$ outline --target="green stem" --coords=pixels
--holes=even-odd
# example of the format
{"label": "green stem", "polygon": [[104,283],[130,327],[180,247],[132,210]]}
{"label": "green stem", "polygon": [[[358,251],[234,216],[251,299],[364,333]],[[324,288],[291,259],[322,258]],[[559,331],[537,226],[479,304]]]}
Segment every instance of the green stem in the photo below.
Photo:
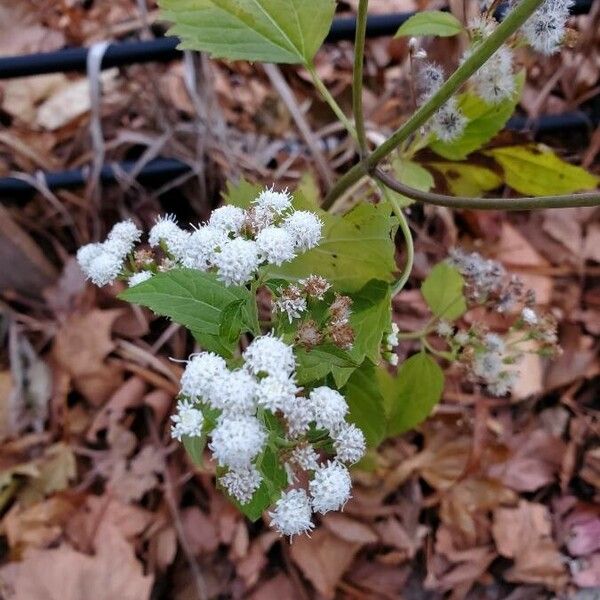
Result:
{"label": "green stem", "polygon": [[352,123],[346,116],[317,73],[314,66],[315,65],[307,64],[306,67],[312,78],[313,83],[323,98],[324,99],[355,141],[357,141],[357,133]]}
{"label": "green stem", "polygon": [[353,85],[353,110],[356,130],[357,140],[362,159],[367,155],[368,150],[364,119],[362,94],[363,92],[363,77],[364,55],[367,22],[368,0],[359,0],[357,17],[354,56]]}
{"label": "green stem", "polygon": [[568,195],[541,196],[533,197],[505,198],[477,198],[446,195],[422,191],[406,185],[380,169],[375,169],[373,177],[395,191],[412,199],[417,200],[423,203],[459,209],[492,210],[525,210],[537,208],[556,208],[590,206],[596,206],[600,204],[600,191]]}
{"label": "green stem", "polygon": [[502,45],[506,40],[518,30],[521,26],[541,4],[545,0],[523,0],[512,9],[503,21],[474,51],[445,82],[435,94],[425,103],[398,129],[380,146],[371,154],[353,167],[339,180],[326,198],[323,205],[325,209],[331,206],[336,199],[361,178],[371,172],[375,166],[430,119],[437,111]]}

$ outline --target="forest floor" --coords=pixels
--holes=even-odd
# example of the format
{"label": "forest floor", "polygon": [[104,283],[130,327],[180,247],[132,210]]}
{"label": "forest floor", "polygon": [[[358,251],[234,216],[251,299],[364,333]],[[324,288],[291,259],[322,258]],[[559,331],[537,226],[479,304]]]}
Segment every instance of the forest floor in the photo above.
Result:
{"label": "forest floor", "polygon": [[[593,208],[508,214],[414,207],[409,215],[416,242],[415,269],[407,287],[395,300],[395,320],[403,331],[419,327],[427,316],[418,283],[452,246],[463,246],[500,261],[535,290],[538,302],[558,318],[562,356],[552,361],[529,357],[513,396],[495,400],[462,385],[460,372],[449,366],[443,401],[418,430],[388,441],[379,450],[374,471],[354,471],[354,496],[342,513],[323,517],[311,539],[282,540],[262,521],[251,525],[224,498],[214,485],[214,466],[194,467],[168,431],[182,365],[193,346],[182,328],[117,300],[118,285],[99,290],[87,284],[74,259],[75,250],[131,214],[147,228],[158,214],[175,213],[182,223],[203,221],[218,204],[225,180],[242,176],[291,188],[309,171],[324,184],[353,160],[353,147],[310,86],[308,74],[296,67],[281,67],[294,101],[284,101],[262,66],[193,58],[103,71],[101,96],[92,94],[85,74],[57,74],[0,81],[0,177],[12,172],[56,171],[130,158],[142,165],[156,156],[176,158],[192,166],[191,173],[149,188],[123,174],[116,185],[102,186],[92,176],[86,189],[48,190],[40,178],[30,177],[40,192],[28,198],[3,198],[0,210],[0,331],[4,342],[0,356],[0,599],[115,600],[223,598],[280,599],[531,600],[549,598],[600,599],[600,371],[597,355],[600,326],[600,223]],[[156,32],[157,9],[140,1],[88,2],[25,0],[0,6],[0,56],[90,44],[105,39],[147,39]],[[529,117],[577,110],[600,93],[600,5],[595,2],[591,14],[572,19],[579,41],[551,59],[522,54],[529,73],[519,111]],[[367,43],[365,106],[369,130],[377,137],[390,132],[412,111],[406,41],[381,38]],[[536,136],[567,160],[600,174],[600,128]],[[317,57],[317,71],[346,110],[351,102],[352,43],[327,44]],[[426,3],[409,0],[371,0],[372,12],[416,10]],[[307,152],[290,114],[300,113],[321,150]],[[429,53],[445,64],[456,55],[455,41],[444,39]],[[533,138],[533,133],[502,133],[516,143]],[[353,11],[356,1],[339,2],[340,10]],[[409,342],[400,347],[401,360],[414,349]],[[398,262],[404,260],[399,239]]]}

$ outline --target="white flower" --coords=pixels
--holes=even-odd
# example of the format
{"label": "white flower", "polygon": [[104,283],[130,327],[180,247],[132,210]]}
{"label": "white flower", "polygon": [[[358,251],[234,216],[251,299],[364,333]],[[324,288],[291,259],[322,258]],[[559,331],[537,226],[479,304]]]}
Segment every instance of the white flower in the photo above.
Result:
{"label": "white flower", "polygon": [[190,233],[179,228],[174,215],[167,215],[158,218],[155,224],[151,229],[149,235],[149,244],[153,247],[157,246],[162,242],[170,254],[179,261],[183,261],[185,257]]}
{"label": "white flower", "polygon": [[133,221],[129,219],[115,224],[109,233],[105,245],[108,250],[123,258],[129,254],[133,249],[136,242],[140,240],[142,233],[137,227]]}
{"label": "white flower", "polygon": [[275,310],[287,314],[290,324],[294,318],[300,318],[302,313],[307,310],[307,302],[305,297],[301,295],[301,291],[296,285],[290,285],[275,302],[274,305]]}
{"label": "white flower", "polygon": [[258,405],[267,409],[273,412],[280,410],[294,400],[299,389],[290,377],[273,376],[269,375],[260,381],[256,389],[256,396]]}
{"label": "white flower", "polygon": [[472,77],[472,81],[475,92],[484,100],[490,104],[497,104],[508,98],[512,97],[516,88],[512,65],[513,63],[513,55],[511,50],[506,46],[502,46],[498,50]]}
{"label": "white flower", "polygon": [[276,503],[274,510],[268,513],[272,519],[270,526],[275,528],[280,534],[290,536],[296,535],[309,532],[314,526],[311,520],[312,514],[309,498],[304,490],[300,489],[294,489],[283,493],[281,497]]}
{"label": "white flower", "polygon": [[465,129],[467,123],[467,119],[460,111],[455,98],[450,98],[437,112],[432,119],[432,130],[441,141],[446,142],[450,142],[460,137]]}
{"label": "white flower", "polygon": [[259,488],[262,481],[262,476],[255,466],[251,465],[250,467],[234,470],[230,470],[224,475],[219,478],[219,483],[226,489],[228,493],[242,504],[247,504],[252,498],[256,490]]}
{"label": "white flower", "polygon": [[357,463],[363,456],[366,449],[366,444],[363,432],[353,424],[345,423],[333,434],[334,444],[337,455],[337,460],[346,463]]}
{"label": "white flower", "polygon": [[242,285],[248,282],[253,276],[259,265],[260,261],[257,247],[254,241],[247,240],[240,238],[236,238],[225,243],[222,247],[220,252],[215,256],[214,263],[218,270],[218,279],[228,285]]}
{"label": "white flower", "polygon": [[343,423],[348,407],[346,400],[340,393],[335,390],[325,386],[321,386],[312,390],[309,396],[309,401],[314,415],[314,419],[317,427],[321,429],[334,430]]}
{"label": "white flower", "polygon": [[204,418],[203,414],[199,409],[195,408],[193,403],[187,400],[179,400],[177,407],[177,414],[170,416],[173,423],[171,434],[173,438],[181,441],[182,436],[197,437],[201,436],[204,422]]}
{"label": "white flower", "polygon": [[292,260],[295,255],[295,241],[287,230],[279,227],[269,226],[260,231],[256,238],[256,243],[262,259],[270,264],[274,264],[279,266],[284,262]]}
{"label": "white flower", "polygon": [[477,376],[489,382],[494,381],[500,374],[503,364],[501,355],[494,352],[485,352],[478,355],[473,362],[473,373]]}
{"label": "white flower", "polygon": [[522,320],[528,325],[535,326],[538,322],[538,318],[536,312],[532,309],[528,307],[524,307],[521,313]]}
{"label": "white flower", "polygon": [[444,81],[444,71],[440,66],[434,63],[428,62],[424,63],[419,71],[417,79],[419,88],[423,94],[420,99],[423,103],[440,88]]}
{"label": "white flower", "polygon": [[256,396],[257,384],[253,377],[245,370],[236,370],[238,371],[228,372],[213,385],[210,396],[212,405],[223,410],[224,414],[236,415],[247,414],[253,414],[256,410]]}
{"label": "white flower", "polygon": [[454,338],[453,338],[456,343],[461,346],[465,346],[469,341],[470,337],[468,333],[464,331],[460,331],[455,334]]}
{"label": "white flower", "polygon": [[103,244],[99,243],[93,243],[82,246],[77,252],[76,258],[83,272],[87,275],[89,275],[89,269],[93,260],[99,256],[104,252]]}
{"label": "white flower", "polygon": [[308,431],[310,424],[314,419],[314,414],[311,406],[306,398],[297,397],[292,400],[291,398],[281,409],[288,425],[288,433],[290,437],[296,437],[301,435]]}
{"label": "white flower", "polygon": [[231,205],[225,205],[213,211],[209,220],[208,225],[221,230],[226,233],[239,234],[243,226],[245,219],[245,214],[242,208]]}
{"label": "white flower", "polygon": [[152,271],[144,270],[136,273],[129,277],[128,282],[129,287],[132,287],[136,285],[144,282],[152,278],[154,274]]}
{"label": "white flower", "polygon": [[268,209],[277,214],[280,215],[290,208],[291,208],[292,199],[287,190],[280,191],[276,191],[272,188],[267,188],[261,192],[254,202],[257,206],[264,209]]}
{"label": "white flower", "polygon": [[270,335],[266,335],[255,338],[253,341],[243,353],[243,357],[247,367],[253,375],[265,374],[283,378],[291,376],[295,369],[295,360],[292,347],[284,343],[280,338]]}
{"label": "white flower", "polygon": [[212,442],[208,445],[219,465],[235,469],[248,468],[253,460],[263,449],[266,441],[267,435],[262,425],[254,416],[239,416],[235,418],[224,416],[212,432]]}
{"label": "white flower", "polygon": [[319,456],[312,445],[308,444],[304,446],[297,446],[292,452],[290,457],[291,461],[299,466],[302,470],[316,470],[319,466]]}
{"label": "white flower", "polygon": [[389,365],[396,366],[399,364],[399,358],[397,354],[393,353],[391,353],[388,358]]}
{"label": "white flower", "polygon": [[444,320],[440,320],[436,326],[436,332],[439,336],[444,337],[450,337],[453,332],[453,328],[448,322]]}
{"label": "white flower", "polygon": [[182,262],[185,267],[206,271],[213,265],[217,252],[228,240],[227,234],[215,227],[207,226],[202,226],[193,231],[187,240],[185,255]]}
{"label": "white flower", "polygon": [[503,339],[499,335],[492,333],[487,333],[484,338],[484,342],[486,349],[490,352],[494,352],[502,354],[505,349],[505,343]]}
{"label": "white flower", "polygon": [[548,55],[555,53],[560,47],[566,32],[566,22],[569,16],[569,10],[573,4],[573,0],[546,0],[533,14],[525,23],[522,27],[522,32],[529,44],[536,50],[541,53]]}
{"label": "white flower", "polygon": [[518,373],[515,371],[503,371],[496,381],[492,382],[487,385],[487,390],[492,396],[501,397],[507,395],[511,390],[515,383],[518,377]]}
{"label": "white flower", "polygon": [[228,373],[225,361],[219,356],[210,352],[205,352],[192,356],[188,362],[181,378],[181,393],[195,399],[203,400],[209,403],[213,403],[211,399],[215,384],[221,381]]}
{"label": "white flower", "polygon": [[123,261],[122,258],[103,249],[101,253],[92,260],[90,262],[86,273],[89,279],[97,286],[103,286],[113,282],[118,276],[121,270]]}
{"label": "white flower", "polygon": [[399,339],[398,335],[399,333],[399,329],[398,325],[393,321],[391,327],[391,333],[387,334],[386,340],[387,346],[391,349],[399,345]]}
{"label": "white flower", "polygon": [[309,484],[309,490],[312,497],[312,506],[314,511],[323,514],[333,510],[338,510],[342,508],[350,497],[351,487],[351,480],[350,475],[346,467],[337,461],[332,462],[330,460],[326,465],[319,467],[315,472],[314,477]]}
{"label": "white flower", "polygon": [[294,240],[295,247],[302,251],[308,250],[317,246],[321,238],[323,224],[321,220],[315,213],[307,211],[296,211],[286,218],[282,226],[287,230]]}

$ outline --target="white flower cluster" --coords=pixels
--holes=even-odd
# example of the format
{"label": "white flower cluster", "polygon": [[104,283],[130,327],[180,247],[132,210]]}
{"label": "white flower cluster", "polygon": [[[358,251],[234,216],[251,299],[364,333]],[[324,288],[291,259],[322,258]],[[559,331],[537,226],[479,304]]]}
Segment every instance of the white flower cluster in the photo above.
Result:
{"label": "white flower cluster", "polygon": [[[210,441],[208,446],[219,466],[228,470],[218,480],[232,497],[243,504],[250,502],[263,479],[255,463],[267,445],[268,433],[264,418],[267,410],[285,426],[286,435],[280,457],[290,477],[290,482],[295,482],[294,467],[306,471],[310,479],[308,490],[293,489],[283,494],[271,513],[273,526],[282,534],[292,536],[312,529],[312,512],[324,513],[342,508],[350,496],[351,482],[346,464],[352,464],[361,459],[365,450],[365,439],[361,430],[346,420],[348,406],[343,396],[335,390],[325,386],[315,388],[306,396],[301,396],[302,389],[295,382],[295,359],[292,348],[273,335],[265,335],[255,339],[243,353],[244,365],[239,369],[230,371],[222,357],[206,352],[191,356],[181,378],[181,392],[183,399],[179,401],[177,413],[173,417],[172,437],[209,435]],[[310,431],[320,439],[330,439],[336,452],[335,459],[321,463],[319,454],[307,439]],[[206,410],[217,416],[213,431],[204,431]]]}
{"label": "white flower cluster", "polygon": [[[467,124],[467,119],[459,109],[457,101],[455,97],[451,97],[435,114],[431,120],[430,126],[435,135],[442,141],[447,142],[453,141],[461,136]],[[444,82],[444,73],[441,67],[433,63],[425,62],[422,66],[419,72],[418,82],[422,93],[420,99],[422,103],[426,101],[437,92]]]}
{"label": "white flower cluster", "polygon": [[77,260],[84,274],[97,286],[102,286],[112,283],[121,273],[126,258],[133,250],[135,245],[140,239],[142,233],[130,219],[118,223],[112,228],[104,242],[84,245],[77,251]]}
{"label": "white flower cluster", "polygon": [[394,322],[392,322],[391,327],[391,332],[386,336],[385,341],[385,347],[383,357],[393,366],[397,366],[399,360],[398,355],[392,350],[399,345],[399,329],[398,325]]}
{"label": "white flower cluster", "polygon": [[78,251],[77,258],[84,273],[98,286],[107,285],[119,277],[126,277],[130,286],[145,282],[156,272],[179,266],[206,271],[215,270],[219,279],[227,285],[244,285],[254,277],[257,270],[263,264],[279,265],[318,245],[322,234],[322,220],[312,211],[293,211],[291,195],[266,188],[258,196],[248,210],[229,205],[215,209],[208,222],[191,232],[180,228],[174,216],[169,215],[159,218],[149,232],[148,242],[151,248],[159,249],[168,256],[153,268],[154,260],[152,256],[142,264],[143,270],[133,273],[123,271],[125,258],[132,253],[142,233],[131,220],[118,223],[110,232],[106,242],[86,245]]}
{"label": "white flower cluster", "polygon": [[531,47],[542,54],[551,55],[558,51],[566,33],[566,23],[569,16],[569,12],[574,3],[574,0],[546,0],[533,14],[525,23],[522,28],[522,33]]}
{"label": "white flower cluster", "polygon": [[475,356],[472,366],[472,370],[473,374],[484,382],[489,393],[494,396],[504,396],[510,392],[518,377],[518,372],[514,370],[510,370],[506,368],[508,364],[512,364],[517,357],[506,356],[506,345],[503,339],[499,335],[492,333],[487,333],[483,339],[483,347]]}

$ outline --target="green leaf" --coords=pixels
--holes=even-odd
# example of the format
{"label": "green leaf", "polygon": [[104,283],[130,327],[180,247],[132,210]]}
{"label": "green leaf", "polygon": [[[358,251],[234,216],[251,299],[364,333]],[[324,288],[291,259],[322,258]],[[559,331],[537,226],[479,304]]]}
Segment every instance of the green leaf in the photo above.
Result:
{"label": "green leaf", "polygon": [[466,311],[467,307],[463,291],[464,285],[464,280],[460,273],[453,267],[447,263],[441,262],[435,266],[422,284],[421,291],[428,305],[434,314],[438,317],[452,321],[458,318]]}
{"label": "green leaf", "polygon": [[494,158],[503,167],[505,183],[521,194],[534,196],[568,194],[584,190],[588,190],[596,188],[600,182],[600,177],[589,173],[584,169],[565,162],[547,147],[541,144],[525,146],[512,146],[497,148],[487,151],[485,154]]}
{"label": "green leaf", "polygon": [[314,274],[318,274],[328,279],[338,291],[350,293],[358,291],[372,278],[387,282],[393,281],[396,268],[394,256],[395,248],[391,235],[396,223],[388,206],[384,203],[377,206],[366,203],[362,203],[342,217],[323,212],[319,213],[324,222],[323,237],[318,247],[298,256],[294,260],[279,267],[269,268],[269,275],[274,278],[282,278],[292,281]]}
{"label": "green leaf", "polygon": [[181,48],[203,51],[220,58],[279,63],[304,64],[310,63],[329,31],[335,9],[335,0],[232,0],[158,0],[165,19],[175,24],[168,33],[182,37]]}
{"label": "green leaf", "polygon": [[493,171],[486,167],[478,165],[459,162],[433,162],[426,165],[443,174],[451,193],[456,196],[471,197],[480,197],[485,192],[498,188],[502,183],[502,179]]}
{"label": "green leaf", "polygon": [[253,184],[243,179],[236,183],[228,181],[226,185],[226,190],[223,194],[224,203],[227,204],[236,206],[243,209],[249,208],[252,202],[259,194],[263,187],[257,184]]}
{"label": "green leaf", "polygon": [[189,269],[175,269],[164,273],[157,274],[147,281],[126,290],[119,295],[121,299],[148,307],[157,314],[169,317],[174,321],[190,329],[199,342],[206,348],[230,356],[233,345],[219,336],[224,308],[237,301],[244,301],[241,319],[244,328],[250,329],[251,318],[249,314],[251,298],[250,292],[246,288],[237,286],[227,287],[217,280],[215,274]]}
{"label": "green leaf", "polygon": [[378,385],[375,366],[367,360],[360,367],[353,372],[347,384],[343,389],[343,393],[349,405],[349,412],[348,419],[364,432],[368,447],[375,447],[383,440],[386,430],[386,417],[384,409],[384,400]]}
{"label": "green leaf", "polygon": [[410,36],[434,36],[447,37],[456,35],[463,31],[463,27],[461,23],[455,16],[448,12],[436,11],[424,11],[415,14],[402,24],[395,35],[395,37]]}
{"label": "green leaf", "polygon": [[198,466],[203,466],[203,453],[206,445],[207,437],[204,432],[201,436],[196,436],[192,437],[188,436],[182,436],[182,442],[184,447],[194,464]]}
{"label": "green leaf", "polygon": [[[400,182],[418,190],[428,192],[434,187],[434,179],[431,173],[421,165],[415,162],[397,155],[392,161],[392,166],[395,176]],[[388,194],[393,194],[397,199],[401,207],[409,206],[414,200],[395,192],[388,190]]]}
{"label": "green leaf", "polygon": [[[388,416],[387,435],[392,436],[400,434],[413,428],[426,419],[441,398],[444,385],[444,376],[443,372],[435,360],[427,353],[421,352],[410,357],[401,365],[395,378],[389,376],[384,389],[386,400],[386,411]],[[385,378],[380,375],[380,380]]]}
{"label": "green leaf", "polygon": [[467,92],[458,96],[458,105],[464,115],[468,118],[468,122],[461,137],[451,142],[443,142],[437,139],[430,143],[430,148],[439,155],[449,160],[463,160],[471,153],[481,148],[503,129],[506,123],[513,113],[520,97],[525,77],[523,71],[516,76],[516,90],[512,98],[508,98],[495,105],[488,104],[478,96],[471,92]]}
{"label": "green leaf", "polygon": [[244,311],[247,305],[247,299],[240,299],[232,302],[225,307],[221,314],[221,321],[219,327],[219,335],[225,343],[233,345],[238,341],[244,327]]}
{"label": "green leaf", "polygon": [[299,385],[303,385],[323,379],[331,372],[334,367],[343,368],[355,368],[359,365],[354,362],[351,356],[345,351],[332,344],[327,343],[308,350],[304,348],[297,348],[295,352],[297,361],[296,378]]}

